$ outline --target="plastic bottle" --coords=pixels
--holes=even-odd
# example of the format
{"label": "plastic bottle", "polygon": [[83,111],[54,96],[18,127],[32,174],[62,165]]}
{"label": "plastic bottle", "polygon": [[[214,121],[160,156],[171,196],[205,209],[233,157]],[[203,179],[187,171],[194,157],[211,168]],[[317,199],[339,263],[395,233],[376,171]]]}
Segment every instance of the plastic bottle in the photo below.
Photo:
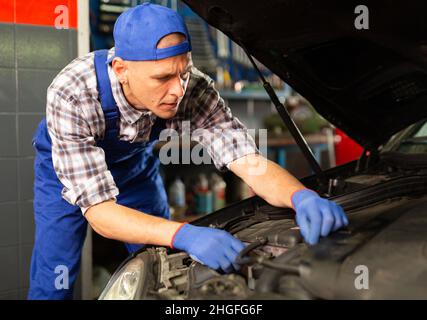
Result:
{"label": "plastic bottle", "polygon": [[218,210],[224,207],[225,207],[225,200],[226,184],[222,177],[215,173],[214,172],[211,176],[211,189],[213,194],[212,199],[213,197],[213,210]]}
{"label": "plastic bottle", "polygon": [[205,174],[199,174],[198,179],[195,198],[196,198],[196,213],[200,215],[201,215],[213,212],[212,203],[212,193],[209,189],[209,183],[207,178]]}
{"label": "plastic bottle", "polygon": [[185,212],[186,208],[186,200],[185,202],[186,196],[185,185],[180,178],[181,177],[176,177],[174,181],[171,184],[168,190],[168,192],[169,202],[172,207],[173,214],[172,214],[174,218],[178,218],[182,216]]}

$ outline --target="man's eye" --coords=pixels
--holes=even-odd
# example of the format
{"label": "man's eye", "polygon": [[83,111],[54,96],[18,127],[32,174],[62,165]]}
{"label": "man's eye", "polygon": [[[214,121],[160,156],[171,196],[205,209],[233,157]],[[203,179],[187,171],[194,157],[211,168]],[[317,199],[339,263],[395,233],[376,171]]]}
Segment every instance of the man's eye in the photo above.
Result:
{"label": "man's eye", "polygon": [[170,78],[171,77],[163,77],[161,78],[157,78],[159,81],[164,82],[168,81]]}
{"label": "man's eye", "polygon": [[189,75],[189,72],[185,72],[185,73],[181,75],[181,79],[183,80],[187,80]]}

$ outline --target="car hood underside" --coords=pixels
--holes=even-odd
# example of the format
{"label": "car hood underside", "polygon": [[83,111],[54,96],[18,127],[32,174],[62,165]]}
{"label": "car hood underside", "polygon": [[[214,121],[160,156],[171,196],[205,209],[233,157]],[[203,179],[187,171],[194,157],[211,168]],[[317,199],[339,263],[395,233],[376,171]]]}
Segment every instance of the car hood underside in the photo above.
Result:
{"label": "car hood underside", "polygon": [[366,148],[373,148],[383,143],[393,134],[420,119],[427,117],[427,21],[425,17],[427,2],[422,0],[412,1],[409,7],[407,1],[369,0],[363,3],[368,10],[369,28],[361,31],[355,27],[355,9],[361,2],[352,0],[345,1],[333,0],[319,1],[301,0],[297,1],[279,0],[249,2],[241,0],[184,0],[192,9],[211,25],[222,31],[238,44],[245,47],[250,54],[308,99],[318,112],[336,126],[340,128]]}

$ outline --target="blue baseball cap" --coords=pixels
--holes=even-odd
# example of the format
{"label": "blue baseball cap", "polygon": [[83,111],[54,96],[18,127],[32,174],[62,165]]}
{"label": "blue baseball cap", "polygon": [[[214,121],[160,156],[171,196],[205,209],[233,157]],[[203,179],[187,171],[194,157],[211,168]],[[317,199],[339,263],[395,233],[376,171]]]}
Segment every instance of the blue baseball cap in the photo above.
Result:
{"label": "blue baseball cap", "polygon": [[[158,60],[182,54],[191,51],[191,42],[189,34],[183,18],[175,11],[163,6],[149,3],[145,3],[129,9],[121,14],[115,23],[113,35],[115,43],[115,55],[106,62],[110,63],[115,57],[119,57],[124,60],[137,61]],[[165,36],[172,33],[180,33],[184,35],[186,39],[182,42],[176,45],[164,48],[157,48],[158,42]]]}

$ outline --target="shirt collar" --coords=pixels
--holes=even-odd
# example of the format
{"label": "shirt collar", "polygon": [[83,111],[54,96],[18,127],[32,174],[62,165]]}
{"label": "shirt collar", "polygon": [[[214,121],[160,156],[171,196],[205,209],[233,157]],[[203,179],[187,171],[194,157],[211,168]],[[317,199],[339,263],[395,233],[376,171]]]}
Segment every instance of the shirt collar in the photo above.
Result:
{"label": "shirt collar", "polygon": [[[133,107],[127,100],[124,95],[123,90],[119,81],[117,77],[112,69],[110,63],[108,66],[108,72],[112,90],[113,96],[116,102],[120,112],[127,123],[132,124],[138,121],[142,116],[149,117],[151,121],[156,116],[149,110],[138,110]],[[115,53],[113,47],[109,52],[109,56]]]}

